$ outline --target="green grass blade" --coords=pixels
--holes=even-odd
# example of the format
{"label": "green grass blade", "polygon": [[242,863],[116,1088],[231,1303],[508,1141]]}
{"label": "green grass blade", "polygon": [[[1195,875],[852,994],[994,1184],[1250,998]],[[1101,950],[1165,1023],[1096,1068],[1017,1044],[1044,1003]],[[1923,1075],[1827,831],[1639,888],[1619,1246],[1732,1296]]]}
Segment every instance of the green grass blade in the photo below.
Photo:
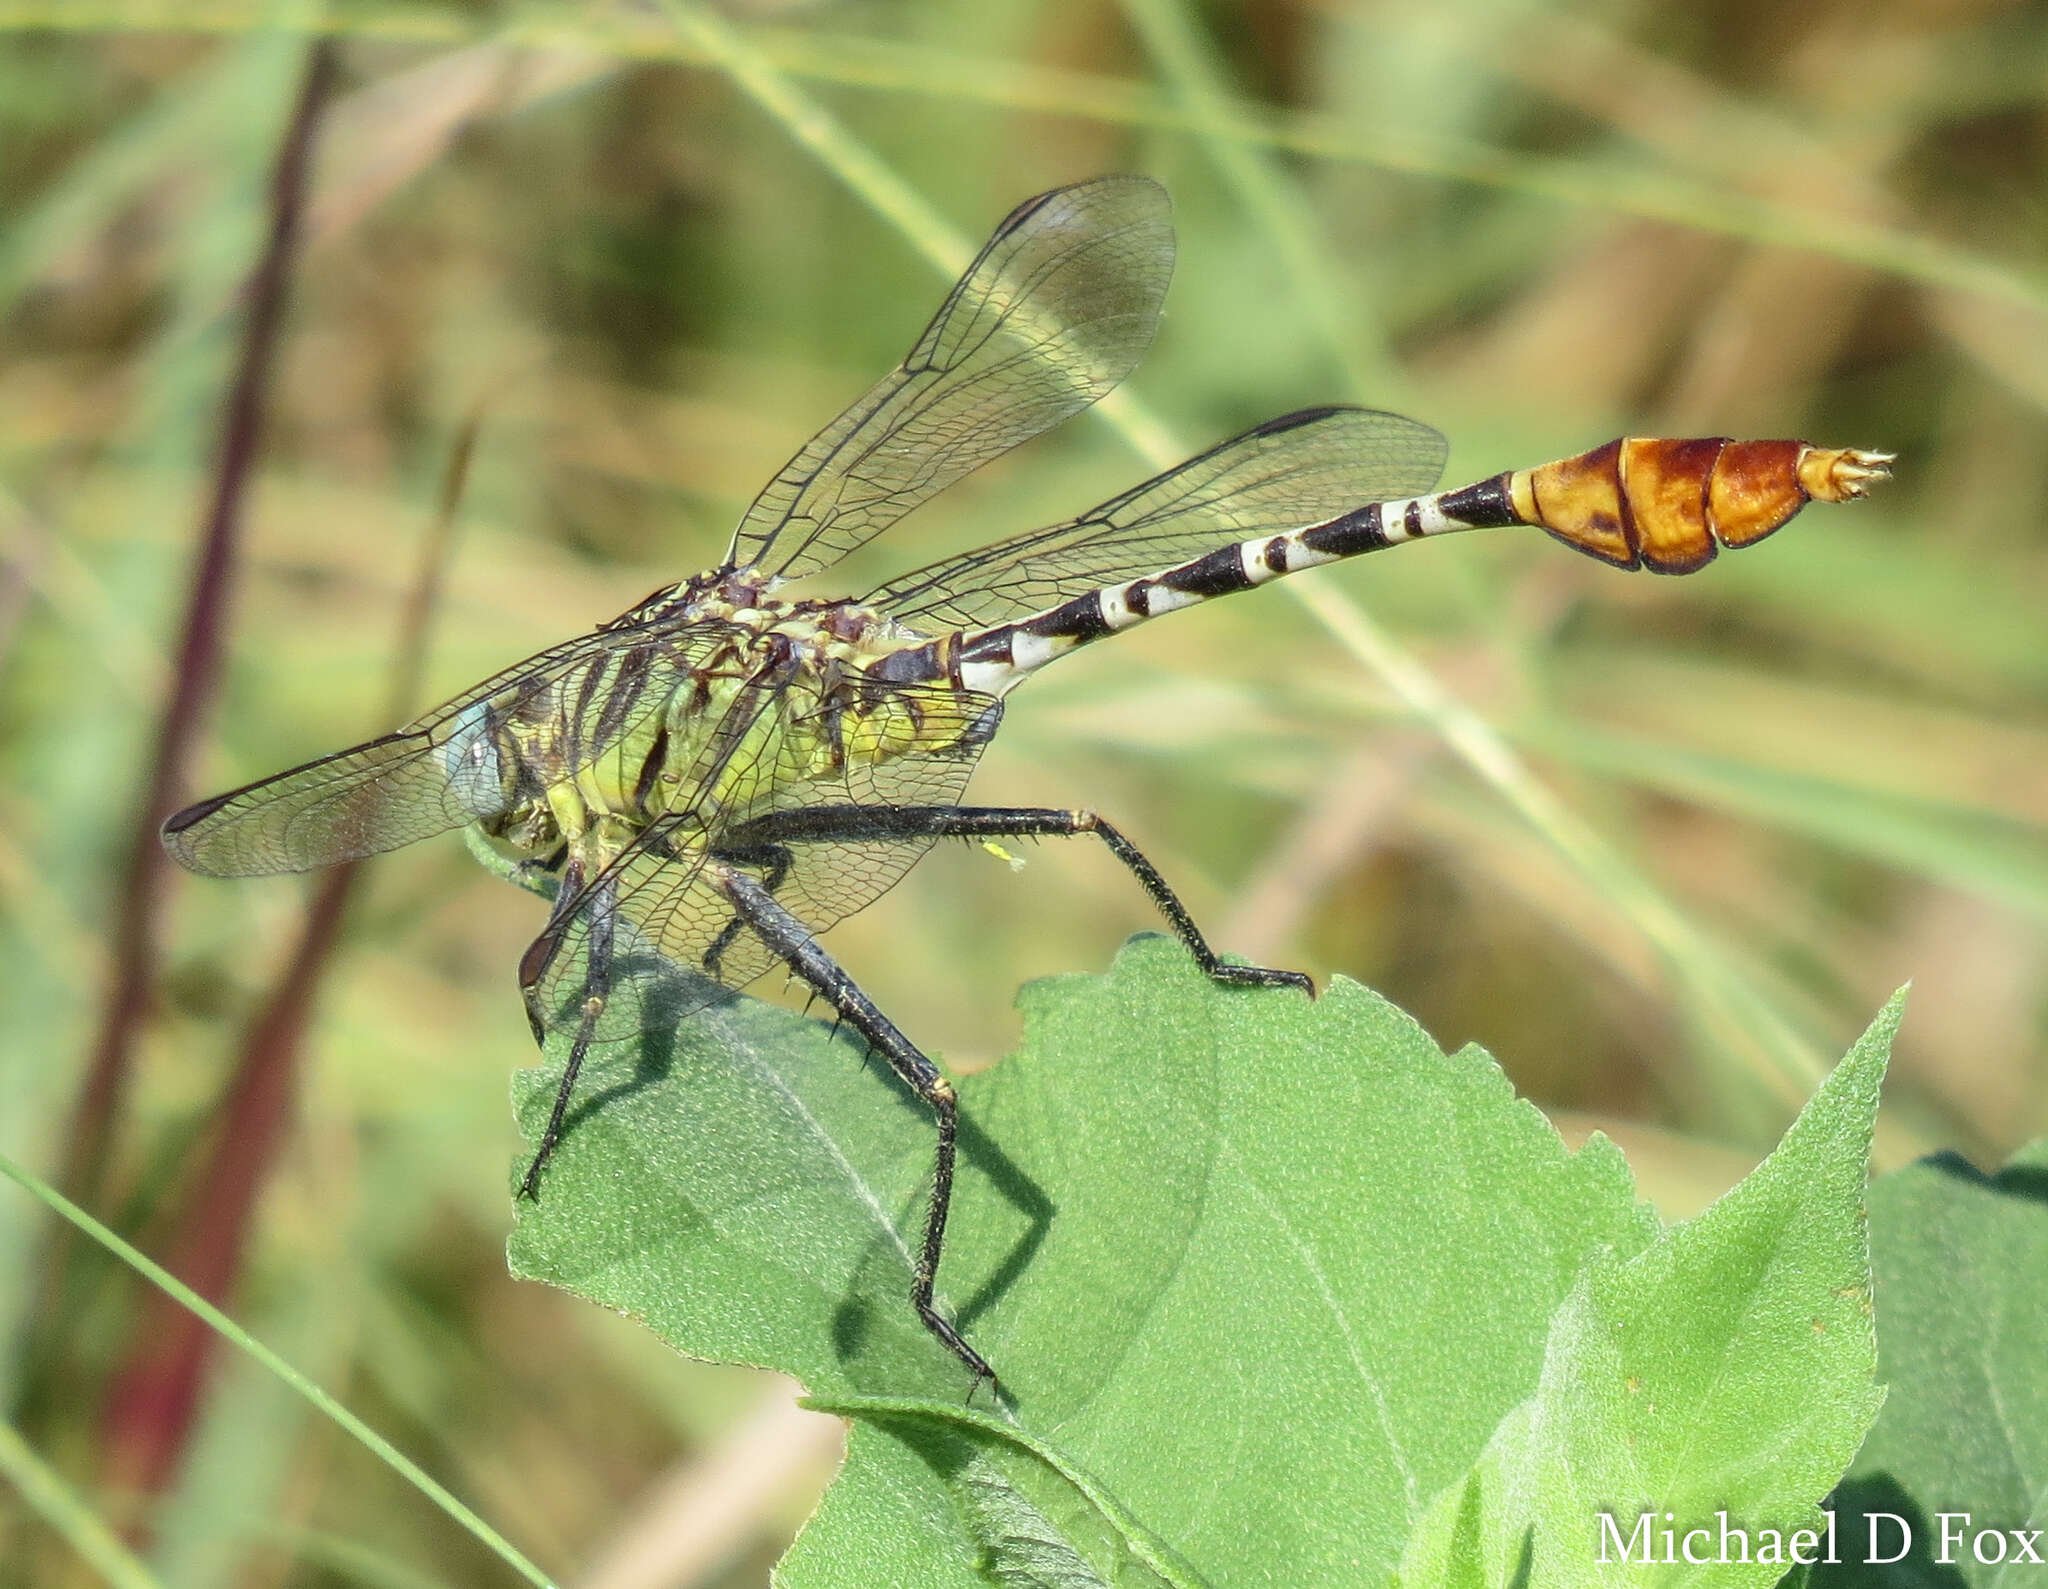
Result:
{"label": "green grass blade", "polygon": [[0,1172],[195,1315],[220,1336],[283,1381],[537,1589],[553,1589],[551,1580],[483,1519],[342,1404],[253,1337],[236,1322],[41,1179],[2,1154]]}
{"label": "green grass blade", "polygon": [[1901,872],[1967,891],[2039,920],[2048,920],[2048,833],[2002,814],[1938,802],[1841,779],[1813,776],[1577,724],[1538,736],[1540,743],[1592,771],[1873,859]]}
{"label": "green grass blade", "polygon": [[162,1589],[161,1583],[53,1468],[48,1465],[11,1424],[0,1422],[0,1472],[13,1486],[30,1508],[109,1584],[118,1589]]}
{"label": "green grass blade", "polygon": [[1317,334],[1341,366],[1350,393],[1390,407],[1402,401],[1409,383],[1380,326],[1366,327],[1345,303],[1338,273],[1316,233],[1315,224],[1291,177],[1280,168],[1270,147],[1231,135],[1231,95],[1222,67],[1183,0],[1122,0],[1122,9],[1188,114],[1196,119],[1202,143],[1263,240],[1272,248],[1288,280],[1290,295],[1304,306]]}
{"label": "green grass blade", "polygon": [[[1287,111],[1230,98],[1192,109],[1128,79],[978,57],[890,40],[805,29],[763,28],[746,34],[748,52],[779,73],[802,79],[1158,131],[1186,133],[1253,148],[1522,194],[1598,213],[1630,216],[1755,243],[1808,250],[1908,281],[1951,288],[2048,314],[2048,279],[1940,239],[1827,208],[1741,192],[1627,158],[1541,156],[1414,128],[1362,130],[1348,119],[1316,111]],[[332,17],[327,29],[349,37],[416,44],[471,44],[485,38],[507,46],[604,51],[628,60],[662,60],[727,68],[726,47],[692,29],[665,34],[636,19],[533,17],[485,31],[450,13],[368,7]],[[116,31],[137,28],[209,33],[241,33],[259,25],[263,6],[252,0],[203,9],[130,0],[0,0],[0,30]]]}

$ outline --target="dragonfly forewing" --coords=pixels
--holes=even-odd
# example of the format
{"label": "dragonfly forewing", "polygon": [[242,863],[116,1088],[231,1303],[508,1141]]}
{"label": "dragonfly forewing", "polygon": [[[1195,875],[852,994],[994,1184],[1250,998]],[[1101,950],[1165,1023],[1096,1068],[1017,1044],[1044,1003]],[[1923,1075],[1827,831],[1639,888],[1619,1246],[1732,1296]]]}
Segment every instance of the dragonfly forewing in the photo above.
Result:
{"label": "dragonfly forewing", "polygon": [[596,794],[632,780],[653,730],[677,688],[698,676],[700,662],[717,647],[722,633],[715,625],[688,629],[624,623],[544,651],[421,716],[400,730],[187,807],[165,821],[162,838],[175,859],[193,871],[223,877],[306,871],[385,852],[467,824],[504,819],[524,805],[539,808],[551,788],[584,779]]}
{"label": "dragonfly forewing", "polygon": [[1131,373],[1153,339],[1173,265],[1174,242],[1168,198],[1157,183],[1139,176],[1109,176],[1042,195],[1018,207],[998,228],[903,361],[805,446],[762,491],[738,525],[726,564],[794,576],[829,566],[971,471],[1096,402]]}
{"label": "dragonfly forewing", "polygon": [[459,728],[440,738],[427,731],[394,733],[186,808],[165,821],[162,839],[173,856],[192,871],[223,877],[304,871],[378,854],[498,813],[505,807],[502,786],[478,736]]}

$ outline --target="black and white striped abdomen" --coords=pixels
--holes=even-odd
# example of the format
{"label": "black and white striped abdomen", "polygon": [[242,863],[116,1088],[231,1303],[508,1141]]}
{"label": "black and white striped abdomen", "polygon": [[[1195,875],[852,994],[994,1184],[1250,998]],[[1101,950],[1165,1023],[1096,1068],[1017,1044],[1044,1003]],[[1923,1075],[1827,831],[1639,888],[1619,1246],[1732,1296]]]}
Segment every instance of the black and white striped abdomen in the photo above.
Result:
{"label": "black and white striped abdomen", "polygon": [[1154,574],[1090,591],[1030,617],[963,637],[957,658],[962,684],[997,695],[1075,647],[1168,613],[1251,588],[1290,574],[1433,534],[1516,523],[1505,475],[1458,491],[1366,505],[1341,517],[1297,530],[1232,543]]}
{"label": "black and white striped abdomen", "polygon": [[1570,459],[1503,474],[1454,490],[1373,503],[1301,529],[1239,541],[1144,577],[1102,586],[1019,620],[964,634],[949,657],[963,685],[998,696],[1067,651],[1158,616],[1308,569],[1398,544],[1462,530],[1523,525],[1539,527],[1584,553],[1619,566],[1682,574],[1704,566],[1721,546],[1745,546],[1781,527],[1810,500],[1847,501],[1887,474],[1890,456],[1847,449],[1820,449],[1799,441],[1735,442],[1722,438],[1679,440],[1623,438]]}

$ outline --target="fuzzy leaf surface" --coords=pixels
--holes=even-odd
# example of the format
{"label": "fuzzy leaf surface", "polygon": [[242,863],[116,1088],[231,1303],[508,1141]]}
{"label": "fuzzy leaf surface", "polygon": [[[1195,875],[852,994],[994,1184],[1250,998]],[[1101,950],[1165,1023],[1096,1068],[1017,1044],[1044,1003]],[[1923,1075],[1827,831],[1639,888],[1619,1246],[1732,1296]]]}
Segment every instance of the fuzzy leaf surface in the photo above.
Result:
{"label": "fuzzy leaf surface", "polygon": [[[1638,1254],[1593,1262],[1553,1319],[1536,1392],[1501,1423],[1470,1475],[1440,1496],[1409,1545],[1399,1578],[1406,1589],[1471,1583],[1475,1508],[1480,1583],[1532,1586],[1692,1584],[1769,1585],[1822,1550],[1819,1505],[1846,1467],[1883,1400],[1872,1378],[1876,1352],[1862,1202],[1879,1087],[1903,1005],[1895,999],[1816,1094],[1766,1161],[1704,1213],[1665,1232]],[[1748,1538],[1723,1547],[1718,1513]],[[1662,1543],[1667,1526],[1679,1537],[1676,1551]],[[1795,1532],[1812,1531],[1796,1554]]]}
{"label": "fuzzy leaf surface", "polygon": [[1888,1589],[1927,1584],[1984,1589],[2026,1582],[2029,1572],[2048,1582],[2048,1567],[2025,1562],[2011,1531],[2039,1531],[2031,1550],[2048,1561],[2048,1140],[2024,1148],[1996,1176],[1986,1176],[1953,1154],[1929,1158],[1877,1180],[1870,1192],[1871,1241],[1878,1323],[1879,1375],[1888,1385],[1888,1400],[1834,1500],[1844,1564],[1814,1570],[1814,1589],[1866,1583]]}
{"label": "fuzzy leaf surface", "polygon": [[[1535,1395],[1563,1347],[1659,1300],[1695,1322],[1736,1318],[1787,1274],[1731,1261],[1694,1285],[1689,1256],[1630,1267],[1666,1241],[1613,1146],[1599,1138],[1574,1154],[1477,1049],[1444,1056],[1414,1022],[1365,989],[1340,981],[1321,997],[1215,988],[1170,941],[1136,939],[1107,976],[1054,978],[1024,989],[1025,1044],[998,1068],[962,1081],[962,1163],[940,1292],[959,1324],[1002,1373],[1006,1403],[965,1405],[966,1376],[908,1309],[909,1263],[933,1141],[925,1110],[847,1038],[748,1000],[715,1007],[657,1044],[593,1055],[563,1144],[511,1244],[515,1268],[639,1316],[680,1351],[789,1370],[824,1404],[861,1420],[847,1469],[777,1574],[790,1589],[883,1582],[1157,1585],[1384,1583],[1435,1497],[1462,1484],[1490,1440]],[[1488,1561],[1485,1501],[1452,1512],[1455,1576],[1474,1583]],[[554,1078],[532,1071],[521,1080],[520,1116],[531,1138],[544,1120]],[[1826,1190],[1836,1222],[1852,1223],[1862,1183],[1845,1168]],[[1716,1402],[1707,1433],[1738,1437],[1743,1421]],[[1838,1477],[1861,1423],[1815,1493]]]}

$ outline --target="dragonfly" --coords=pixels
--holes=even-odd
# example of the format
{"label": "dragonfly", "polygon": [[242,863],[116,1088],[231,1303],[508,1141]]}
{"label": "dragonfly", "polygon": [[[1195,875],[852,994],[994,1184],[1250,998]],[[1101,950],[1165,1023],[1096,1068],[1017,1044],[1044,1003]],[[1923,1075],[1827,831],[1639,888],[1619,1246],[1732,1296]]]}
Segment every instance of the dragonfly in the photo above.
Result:
{"label": "dragonfly", "polygon": [[1060,657],[1159,616],[1367,552],[1470,529],[1529,525],[1617,567],[1686,574],[1777,529],[1810,501],[1845,502],[1888,474],[1891,455],[1782,440],[1620,438],[1575,457],[1436,492],[1448,443],[1426,423],[1362,407],[1320,406],[1272,419],[1064,522],[999,539],[892,579],[857,600],[786,595],[788,582],[826,570],[971,471],[1082,410],[1122,382],[1154,338],[1177,246],[1166,192],[1145,176],[1109,175],[1029,198],[1002,221],[902,362],[807,443],[752,500],[717,567],[657,590],[619,616],[500,672],[393,732],[187,807],[161,826],[169,853],[193,872],[228,877],[322,869],[467,826],[503,865],[552,888],[553,906],[517,973],[535,1041],[568,1044],[551,1114],[519,1192],[535,1199],[592,1046],[635,1037],[656,1006],[630,995],[635,964],[686,968],[691,990],[658,1012],[678,1022],[779,965],[826,1003],[932,1112],[937,1139],[909,1296],[916,1317],[980,1384],[996,1376],[935,1300],[953,1185],[959,1107],[950,1081],[819,943],[817,934],[878,898],[939,840],[1093,836],[1125,866],[1205,974],[1222,985],[1314,992],[1307,975],[1220,959],[1162,873],[1121,830],[1092,810],[967,805],[964,789],[1013,688]]}

